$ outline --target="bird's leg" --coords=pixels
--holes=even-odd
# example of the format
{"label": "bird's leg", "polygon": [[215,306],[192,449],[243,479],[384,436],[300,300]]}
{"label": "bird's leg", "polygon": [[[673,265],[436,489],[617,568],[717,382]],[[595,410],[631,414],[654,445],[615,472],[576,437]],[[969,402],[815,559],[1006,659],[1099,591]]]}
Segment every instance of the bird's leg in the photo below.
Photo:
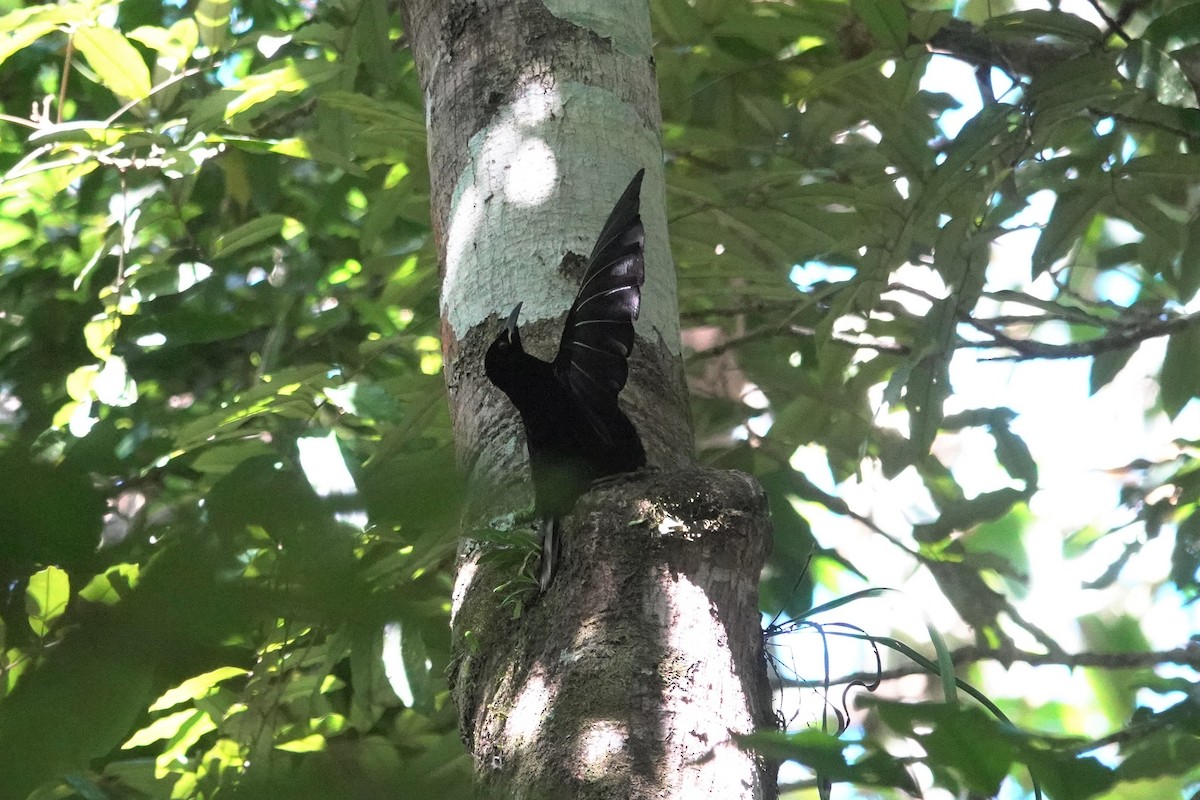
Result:
{"label": "bird's leg", "polygon": [[540,521],[541,557],[539,565],[538,580],[541,592],[546,592],[554,577],[560,548],[561,524],[559,519],[551,517]]}

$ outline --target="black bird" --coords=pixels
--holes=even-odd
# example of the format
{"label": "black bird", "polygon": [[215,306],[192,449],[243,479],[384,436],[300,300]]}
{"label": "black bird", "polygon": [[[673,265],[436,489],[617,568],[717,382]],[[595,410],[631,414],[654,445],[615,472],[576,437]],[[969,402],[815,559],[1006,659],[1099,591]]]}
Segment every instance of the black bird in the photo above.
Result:
{"label": "black bird", "polygon": [[549,364],[527,353],[522,347],[517,321],[522,303],[518,303],[485,355],[485,372],[490,381],[507,395],[519,413],[525,430],[535,497],[534,512],[542,521],[542,554],[538,581],[544,592],[551,581],[557,557],[559,520],[596,479],[642,468],[646,456],[635,427],[619,407],[617,398],[626,382],[644,276],[644,230],[638,211],[643,170],[638,171],[610,214],[593,249],[579,291],[567,315],[557,356]]}

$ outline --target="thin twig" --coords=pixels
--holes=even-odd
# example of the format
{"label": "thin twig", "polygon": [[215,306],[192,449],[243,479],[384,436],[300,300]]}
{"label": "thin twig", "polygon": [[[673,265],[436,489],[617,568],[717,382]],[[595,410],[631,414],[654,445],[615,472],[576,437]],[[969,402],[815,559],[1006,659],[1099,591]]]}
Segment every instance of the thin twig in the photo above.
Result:
{"label": "thin twig", "polygon": [[[1164,664],[1176,664],[1200,669],[1200,646],[1187,646],[1164,651],[1105,653],[1087,652],[1061,655],[1015,650],[992,649],[967,646],[951,652],[952,663],[957,667],[984,661],[995,661],[1007,666],[1013,663],[1025,663],[1034,666],[1064,666],[1072,669],[1086,667],[1113,670],[1145,669]],[[880,672],[880,680],[888,681],[928,672],[925,668],[915,663]],[[856,672],[831,681],[830,686],[875,678],[875,672]],[[790,680],[781,684],[787,687],[810,688],[824,685],[825,681]]]}
{"label": "thin twig", "polygon": [[981,342],[967,345],[976,348],[1004,347],[1015,351],[1014,355],[992,357],[990,360],[1069,359],[1095,356],[1107,352],[1124,349],[1148,340],[1170,334],[1200,322],[1200,313],[1169,318],[1136,328],[1126,328],[1110,334],[1085,341],[1062,344],[1056,344],[1014,338],[983,322],[968,317],[963,321],[992,338],[994,343]]}
{"label": "thin twig", "polygon": [[103,126],[107,128],[113,124],[123,115],[138,105],[172,84],[210,69],[219,69],[223,62],[219,61],[200,67],[194,67],[176,74],[153,86],[145,96],[130,100],[117,109],[114,113],[104,120]]}
{"label": "thin twig", "polygon": [[1120,38],[1127,44],[1132,44],[1132,39],[1123,29],[1120,23],[1108,14],[1097,0],[1087,0],[1109,28],[1109,33],[1117,35]]}
{"label": "thin twig", "polygon": [[70,70],[72,65],[74,50],[74,31],[68,35],[66,49],[65,51],[56,114],[56,124],[62,124],[62,117],[68,86]]}
{"label": "thin twig", "polygon": [[39,126],[38,123],[30,119],[15,116],[6,114],[0,114],[0,121],[7,122],[11,124],[20,125],[31,128],[36,130]]}

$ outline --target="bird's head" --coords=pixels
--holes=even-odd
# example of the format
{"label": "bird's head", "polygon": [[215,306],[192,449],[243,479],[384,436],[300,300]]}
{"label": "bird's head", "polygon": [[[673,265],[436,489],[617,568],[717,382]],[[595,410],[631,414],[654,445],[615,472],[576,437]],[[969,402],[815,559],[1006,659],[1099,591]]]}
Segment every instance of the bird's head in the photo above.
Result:
{"label": "bird's head", "polygon": [[518,303],[512,311],[505,322],[504,327],[497,335],[490,346],[485,357],[485,371],[494,383],[499,370],[517,354],[523,352],[518,326],[518,317],[523,303]]}

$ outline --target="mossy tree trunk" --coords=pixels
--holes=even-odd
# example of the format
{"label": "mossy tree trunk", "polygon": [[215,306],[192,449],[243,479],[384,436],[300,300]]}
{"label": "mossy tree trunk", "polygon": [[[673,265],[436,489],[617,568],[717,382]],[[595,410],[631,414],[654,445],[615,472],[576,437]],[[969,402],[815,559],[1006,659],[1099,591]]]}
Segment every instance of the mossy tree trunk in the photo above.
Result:
{"label": "mossy tree trunk", "polygon": [[[776,794],[771,766],[737,747],[735,735],[774,724],[758,617],[757,580],[770,544],[764,495],[750,477],[696,468],[681,358],[674,271],[668,247],[657,97],[646,0],[407,0],[404,18],[427,102],[432,213],[442,282],[442,346],[459,457],[476,485],[457,572],[452,623],[458,658],[451,680],[464,736],[485,790],[504,798],[764,798]],[[481,357],[510,308],[522,301],[522,341],[537,356],[550,360],[579,280],[579,268],[609,210],[634,171],[645,168],[641,210],[646,229],[647,273],[631,371],[621,402],[641,433],[651,468],[594,487],[565,522],[565,543],[555,583],[516,618],[494,589],[512,578],[512,566],[482,556],[488,549],[469,532],[530,505],[526,453],[516,412],[484,376]]]}

